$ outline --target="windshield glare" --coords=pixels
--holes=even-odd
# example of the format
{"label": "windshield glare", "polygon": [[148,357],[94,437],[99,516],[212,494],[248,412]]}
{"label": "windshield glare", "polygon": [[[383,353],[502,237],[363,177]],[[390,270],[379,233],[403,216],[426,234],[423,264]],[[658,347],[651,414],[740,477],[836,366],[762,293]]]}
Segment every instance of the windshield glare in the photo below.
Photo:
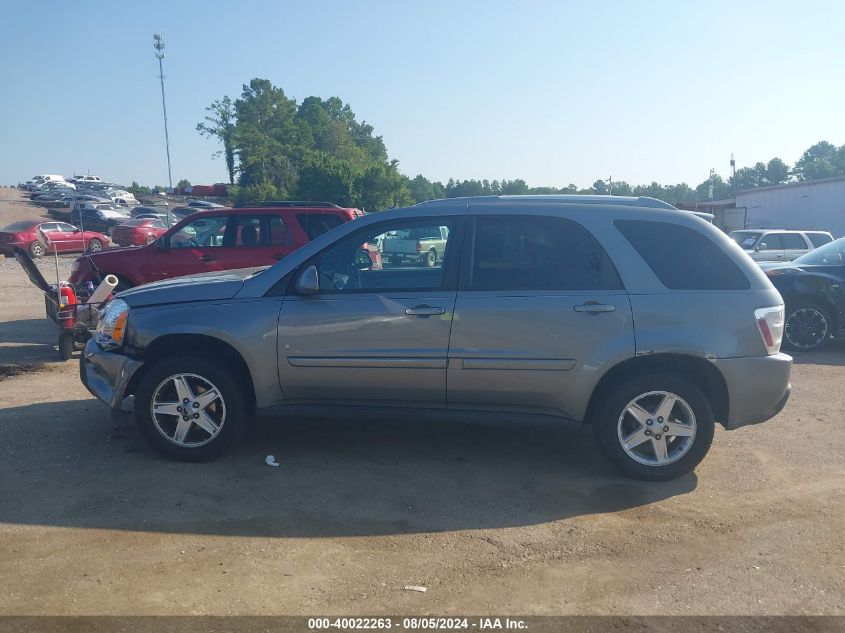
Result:
{"label": "windshield glare", "polygon": [[840,238],[803,255],[792,262],[797,265],[841,265],[845,264],[845,238]]}

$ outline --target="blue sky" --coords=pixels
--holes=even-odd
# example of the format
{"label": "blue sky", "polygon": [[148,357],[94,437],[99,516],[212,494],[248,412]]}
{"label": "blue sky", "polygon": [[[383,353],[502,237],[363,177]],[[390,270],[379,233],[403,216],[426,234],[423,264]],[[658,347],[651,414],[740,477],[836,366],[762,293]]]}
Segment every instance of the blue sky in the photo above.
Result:
{"label": "blue sky", "polygon": [[0,184],[13,184],[39,173],[95,173],[112,181],[166,184],[167,178],[157,65],[152,51],[152,33],[162,31],[168,44],[165,69],[174,182],[183,176],[198,184],[225,180],[224,162],[211,156],[218,146],[195,133],[206,105],[225,94],[236,97],[250,77],[265,77],[299,100],[310,95],[342,97],[360,117],[375,126],[404,173],[432,178],[524,179],[531,185],[590,185],[595,179],[701,183],[712,166],[726,176],[731,151],[741,166],[779,156],[791,165],[805,148],[821,139],[845,144],[845,36],[845,2],[603,2],[523,1],[321,2],[171,2],[1,1]]}

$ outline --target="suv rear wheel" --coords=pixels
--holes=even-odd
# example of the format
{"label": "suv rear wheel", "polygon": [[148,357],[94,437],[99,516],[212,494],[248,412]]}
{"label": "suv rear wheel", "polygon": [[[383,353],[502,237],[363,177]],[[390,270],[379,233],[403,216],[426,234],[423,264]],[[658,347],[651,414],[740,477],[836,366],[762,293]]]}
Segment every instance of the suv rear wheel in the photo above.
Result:
{"label": "suv rear wheel", "polygon": [[624,474],[637,479],[657,481],[675,478],[692,471],[708,452],[714,433],[714,423],[712,409],[706,397],[690,380],[666,374],[655,374],[627,379],[614,387],[599,409],[593,423],[595,437],[604,453],[614,466]]}
{"label": "suv rear wheel", "polygon": [[216,363],[201,357],[164,358],[154,364],[141,379],[137,390],[135,404],[135,418],[139,431],[154,448],[168,457],[190,462],[207,461],[216,457],[242,437],[246,428],[248,413],[242,394],[242,389],[230,372],[222,368]]}

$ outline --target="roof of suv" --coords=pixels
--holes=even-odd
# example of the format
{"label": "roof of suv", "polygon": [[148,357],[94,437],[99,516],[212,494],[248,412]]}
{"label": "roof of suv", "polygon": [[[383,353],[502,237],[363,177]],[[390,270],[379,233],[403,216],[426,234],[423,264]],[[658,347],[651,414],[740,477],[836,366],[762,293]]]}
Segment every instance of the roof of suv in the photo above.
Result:
{"label": "roof of suv", "polygon": [[282,211],[289,212],[294,211],[298,213],[320,214],[329,211],[340,211],[347,212],[354,217],[365,215],[360,209],[341,207],[335,205],[323,206],[301,206],[274,204],[269,204],[263,204],[241,207],[219,207],[208,209],[196,208],[196,215],[201,216],[225,214],[230,215],[237,215],[255,213],[266,213],[274,211]]}
{"label": "roof of suv", "polygon": [[441,199],[421,202],[414,206],[423,206],[431,204],[462,204],[484,202],[513,202],[517,201],[521,203],[557,203],[611,205],[654,208],[675,210],[675,207],[663,201],[649,197],[616,196],[608,195],[570,195],[560,194],[556,195],[499,195],[464,197]]}

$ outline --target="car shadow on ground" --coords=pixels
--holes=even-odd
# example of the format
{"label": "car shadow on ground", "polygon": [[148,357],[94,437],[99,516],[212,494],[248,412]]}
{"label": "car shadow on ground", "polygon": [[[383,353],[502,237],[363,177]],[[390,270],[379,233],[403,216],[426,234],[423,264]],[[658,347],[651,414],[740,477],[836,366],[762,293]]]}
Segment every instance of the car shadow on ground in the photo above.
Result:
{"label": "car shadow on ground", "polygon": [[18,364],[22,365],[41,364],[48,362],[62,362],[57,349],[58,335],[58,328],[46,318],[40,319],[27,319],[0,322],[0,365]]}
{"label": "car shadow on ground", "polygon": [[845,339],[831,339],[819,351],[805,352],[801,352],[784,350],[793,357],[794,364],[799,364],[837,366],[845,366]]}
{"label": "car shadow on ground", "polygon": [[[365,536],[524,526],[597,513],[620,511],[691,492],[698,482],[694,473],[664,484],[638,482],[619,477],[595,449],[589,430],[550,424],[520,424],[519,420],[486,424],[479,422],[419,422],[410,418],[341,420],[324,418],[255,420],[248,438],[230,454],[208,464],[187,464],[168,461],[146,447],[130,424],[114,426],[105,407],[93,399],[6,408],[0,411],[0,433],[4,438],[0,468],[0,523],[267,537]],[[280,465],[274,468],[263,463],[267,454],[274,454]]]}

